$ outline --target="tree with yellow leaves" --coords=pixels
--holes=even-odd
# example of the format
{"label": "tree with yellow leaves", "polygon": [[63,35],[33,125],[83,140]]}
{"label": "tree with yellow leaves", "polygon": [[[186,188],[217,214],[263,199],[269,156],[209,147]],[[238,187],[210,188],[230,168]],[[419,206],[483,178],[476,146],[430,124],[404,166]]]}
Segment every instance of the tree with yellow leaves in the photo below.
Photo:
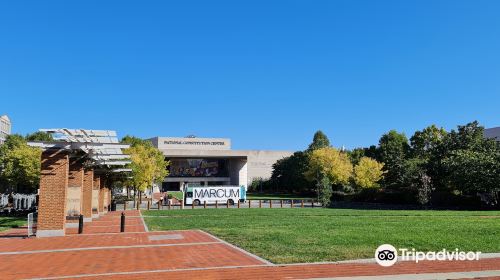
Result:
{"label": "tree with yellow leaves", "polygon": [[132,163],[129,165],[132,170],[131,178],[124,182],[127,186],[136,188],[141,194],[149,187],[151,187],[156,183],[161,183],[168,174],[167,168],[170,162],[165,161],[164,155],[148,141],[143,140],[135,137],[127,136],[122,139],[122,143],[127,143],[131,145],[131,147],[124,150],[125,153],[130,155]]}
{"label": "tree with yellow leaves", "polygon": [[384,173],[383,168],[384,164],[380,163],[375,160],[368,157],[362,157],[359,162],[354,168],[354,181],[356,185],[362,188],[374,188],[380,186],[376,183],[383,178]]}
{"label": "tree with yellow leaves", "polygon": [[320,181],[323,176],[327,176],[332,184],[346,184],[348,183],[353,171],[353,167],[347,154],[332,147],[325,147],[313,151],[309,156],[309,164],[308,169],[305,173],[306,178],[310,181]]}
{"label": "tree with yellow leaves", "polygon": [[304,175],[310,181],[316,181],[317,185],[317,189],[318,199],[324,207],[329,206],[332,193],[332,184],[347,184],[352,176],[353,167],[347,154],[332,147],[326,147],[314,150],[309,154],[308,169]]}
{"label": "tree with yellow leaves", "polygon": [[[0,146],[0,187],[9,187],[11,191],[31,193],[29,192],[35,192],[39,183],[39,179],[41,166],[41,149],[28,146],[25,139],[20,135],[9,135],[4,145]],[[1,189],[0,189],[0,191],[6,191]]]}

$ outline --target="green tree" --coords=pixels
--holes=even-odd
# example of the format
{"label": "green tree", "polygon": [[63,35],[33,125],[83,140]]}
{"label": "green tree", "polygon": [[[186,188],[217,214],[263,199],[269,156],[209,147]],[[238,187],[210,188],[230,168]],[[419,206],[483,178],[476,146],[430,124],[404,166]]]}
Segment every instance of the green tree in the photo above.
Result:
{"label": "green tree", "polygon": [[416,131],[410,139],[411,147],[411,153],[413,157],[417,157],[429,159],[430,158],[435,149],[439,147],[446,137],[447,133],[443,128],[439,128],[435,125],[432,125],[420,131]]}
{"label": "green tree", "polygon": [[52,135],[46,132],[39,131],[29,134],[27,134],[25,138],[28,141],[45,141],[47,142],[54,141]]}
{"label": "green tree", "polygon": [[417,200],[420,204],[425,205],[431,201],[432,193],[434,189],[433,185],[433,181],[428,174],[427,169],[428,159],[417,157],[406,160],[404,166],[404,178],[405,186],[413,190],[417,195]]}
{"label": "green tree", "polygon": [[333,193],[332,187],[332,183],[331,182],[327,176],[323,176],[317,186],[319,195],[318,196],[318,200],[324,208],[330,206],[331,202],[331,198]]}
{"label": "green tree", "polygon": [[133,136],[129,135],[125,135],[121,140],[121,143],[128,144],[132,146],[142,145],[149,146],[153,146],[151,141],[146,140]]}
{"label": "green tree", "polygon": [[285,191],[290,193],[294,192],[301,193],[306,193],[311,191],[310,184],[306,179],[304,175],[308,167],[308,157],[306,153],[301,151],[299,151],[288,157],[279,160],[273,165],[273,169],[272,173],[271,180],[278,189],[280,191]]}
{"label": "green tree", "polygon": [[490,152],[469,150],[461,149],[453,152],[444,162],[449,172],[449,180],[455,190],[456,189],[466,194],[485,193],[495,193],[500,191],[500,151]]}
{"label": "green tree", "polygon": [[347,151],[347,153],[353,165],[357,165],[361,159],[362,158],[365,156],[365,149],[363,148],[356,148],[350,151]]}
{"label": "green tree", "polygon": [[403,184],[404,168],[403,170],[404,163],[408,153],[409,147],[407,137],[403,133],[399,133],[394,130],[392,130],[383,135],[379,141],[379,148],[381,161],[384,163],[384,167],[387,172],[384,178],[384,184],[386,187],[395,188],[401,187]]}
{"label": "green tree", "polygon": [[330,142],[327,136],[320,130],[319,130],[314,134],[313,141],[309,146],[308,149],[309,152],[314,150],[332,146],[331,145]]}
{"label": "green tree", "polygon": [[458,126],[458,130],[452,130],[445,138],[437,155],[435,161],[440,163],[441,173],[441,185],[452,192],[454,190],[466,193],[483,192],[492,191],[494,185],[498,186],[500,181],[495,182],[497,161],[500,148],[499,143],[491,139],[484,138],[484,127],[480,126],[478,122],[474,121],[463,126]]}
{"label": "green tree", "polygon": [[383,164],[376,161],[376,160],[366,157],[362,157],[354,168],[354,181],[357,186],[363,188],[372,188],[380,186],[377,184],[383,177],[384,172],[383,169]]}
{"label": "green tree", "polygon": [[28,146],[24,138],[20,135],[13,134],[8,136],[3,146],[0,146],[0,180],[4,186],[10,187],[19,192],[34,192],[39,184],[40,171],[41,167],[41,149]]}

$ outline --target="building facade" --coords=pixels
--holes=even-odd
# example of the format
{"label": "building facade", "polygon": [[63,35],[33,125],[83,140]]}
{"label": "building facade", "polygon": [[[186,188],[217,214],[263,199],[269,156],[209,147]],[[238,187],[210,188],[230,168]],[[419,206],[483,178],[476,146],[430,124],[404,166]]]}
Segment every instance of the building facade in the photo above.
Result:
{"label": "building facade", "polygon": [[4,143],[7,137],[7,136],[11,134],[11,122],[8,116],[7,115],[4,115],[0,116],[0,145]]}
{"label": "building facade", "polygon": [[166,137],[155,137],[150,139],[154,146],[158,148],[164,155],[166,160],[170,161],[169,170],[169,176],[166,177],[161,187],[161,191],[176,190],[181,190],[188,184],[196,184],[205,186],[216,185],[233,185],[248,186],[254,179],[259,178],[267,179],[271,176],[272,170],[272,165],[278,160],[292,155],[292,152],[286,151],[242,150],[231,150],[231,140],[226,138]]}
{"label": "building facade", "polygon": [[485,129],[484,132],[484,137],[488,138],[497,139],[495,140],[500,141],[500,127],[496,127],[494,128]]}

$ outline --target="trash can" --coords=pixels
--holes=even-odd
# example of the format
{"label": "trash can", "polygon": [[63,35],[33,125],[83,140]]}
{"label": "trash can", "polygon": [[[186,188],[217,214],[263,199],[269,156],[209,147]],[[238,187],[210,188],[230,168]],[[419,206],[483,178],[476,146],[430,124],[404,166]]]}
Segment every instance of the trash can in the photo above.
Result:
{"label": "trash can", "polygon": [[111,211],[116,211],[116,202],[117,201],[113,200],[111,202]]}

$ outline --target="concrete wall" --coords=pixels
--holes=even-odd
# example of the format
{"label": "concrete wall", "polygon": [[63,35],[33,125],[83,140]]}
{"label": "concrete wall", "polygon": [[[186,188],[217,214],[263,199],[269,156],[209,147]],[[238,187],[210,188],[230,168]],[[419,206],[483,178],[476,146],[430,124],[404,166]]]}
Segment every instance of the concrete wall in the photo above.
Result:
{"label": "concrete wall", "polygon": [[259,178],[267,179],[271,177],[272,173],[272,165],[278,160],[292,155],[294,152],[284,151],[264,151],[257,150],[253,151],[247,151],[248,159],[247,168],[248,172],[248,176],[247,180],[249,185],[254,179]]}
{"label": "concrete wall", "polygon": [[247,186],[247,159],[243,159],[239,158],[241,159],[230,159],[229,162],[229,173],[231,181],[231,185],[243,185]]}
{"label": "concrete wall", "polygon": [[500,141],[500,127],[497,127],[493,128],[485,129],[484,134],[485,137],[488,138],[497,139],[495,140]]}
{"label": "concrete wall", "polygon": [[67,216],[79,216],[82,210],[81,205],[83,191],[84,175],[84,169],[81,162],[74,159],[70,159],[69,168],[68,184],[67,197]]}
{"label": "concrete wall", "polygon": [[231,143],[230,139],[224,138],[194,138],[172,137],[156,137],[149,139],[154,146],[160,149],[181,150],[187,150],[185,149],[194,150],[231,150]]}

